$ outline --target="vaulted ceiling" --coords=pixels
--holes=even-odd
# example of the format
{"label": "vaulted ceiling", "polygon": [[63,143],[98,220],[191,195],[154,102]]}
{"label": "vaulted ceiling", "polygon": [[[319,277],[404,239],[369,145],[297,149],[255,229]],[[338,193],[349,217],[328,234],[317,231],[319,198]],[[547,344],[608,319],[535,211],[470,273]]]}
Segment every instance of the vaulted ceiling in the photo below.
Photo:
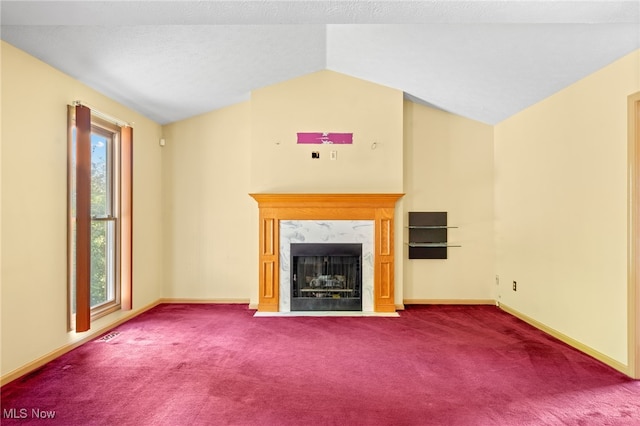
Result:
{"label": "vaulted ceiling", "polygon": [[0,38],[162,125],[247,100],[252,90],[324,69],[328,69],[401,90],[409,99],[493,125],[635,50],[640,48],[640,1],[376,1],[350,0],[268,1],[0,1]]}

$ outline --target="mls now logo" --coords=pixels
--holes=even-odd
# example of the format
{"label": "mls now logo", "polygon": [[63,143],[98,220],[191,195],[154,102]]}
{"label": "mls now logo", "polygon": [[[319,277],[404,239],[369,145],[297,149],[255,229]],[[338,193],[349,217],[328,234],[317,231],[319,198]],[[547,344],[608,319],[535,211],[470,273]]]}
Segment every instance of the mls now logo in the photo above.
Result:
{"label": "mls now logo", "polygon": [[25,408],[13,408],[9,409],[3,409],[2,414],[2,418],[9,419],[24,419],[28,418],[43,419],[51,419],[55,418],[56,412],[53,410],[43,410],[36,408],[29,410]]}

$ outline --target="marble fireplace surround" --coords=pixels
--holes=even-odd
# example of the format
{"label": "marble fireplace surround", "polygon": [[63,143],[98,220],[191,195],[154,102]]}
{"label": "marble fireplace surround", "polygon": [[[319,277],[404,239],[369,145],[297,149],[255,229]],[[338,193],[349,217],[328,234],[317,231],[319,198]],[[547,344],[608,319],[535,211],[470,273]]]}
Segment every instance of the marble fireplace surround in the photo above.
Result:
{"label": "marble fireplace surround", "polygon": [[350,244],[354,243],[362,245],[361,261],[361,278],[362,312],[374,312],[373,301],[374,287],[373,283],[374,259],[374,220],[280,220],[280,241],[279,312],[291,312],[291,243],[345,243]]}
{"label": "marble fireplace surround", "polygon": [[350,242],[363,243],[363,262],[369,265],[363,267],[363,310],[384,313],[395,312],[394,291],[394,222],[395,204],[404,194],[391,193],[327,194],[284,194],[260,193],[251,195],[259,204],[259,295],[258,312],[287,312],[289,308],[288,283],[289,278],[288,257],[288,242]]}

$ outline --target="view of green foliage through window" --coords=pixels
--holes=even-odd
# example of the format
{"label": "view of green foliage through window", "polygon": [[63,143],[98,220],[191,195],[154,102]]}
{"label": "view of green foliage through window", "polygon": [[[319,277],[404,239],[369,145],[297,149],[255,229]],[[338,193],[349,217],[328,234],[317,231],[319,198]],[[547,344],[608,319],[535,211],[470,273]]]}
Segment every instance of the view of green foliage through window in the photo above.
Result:
{"label": "view of green foliage through window", "polygon": [[[113,160],[113,133],[99,128],[93,128],[91,135],[91,250],[90,306],[93,308],[115,300],[116,295],[115,282],[116,237],[113,189],[114,185]],[[72,313],[76,313],[75,280],[75,263],[72,267],[72,286],[71,293]],[[72,180],[71,203],[72,214],[75,218],[75,176]],[[71,152],[75,154],[76,133],[74,127],[73,134],[73,147]],[[75,168],[75,159],[72,155],[72,163]],[[75,228],[73,234],[75,242]]]}
{"label": "view of green foliage through window", "polygon": [[95,306],[113,299],[112,283],[113,279],[112,267],[115,257],[113,251],[115,247],[114,234],[114,222],[108,218],[113,218],[111,190],[110,155],[109,156],[110,138],[92,132],[91,139],[92,152],[91,173],[91,217],[96,218],[102,218],[108,220],[93,220],[91,228],[91,307]]}

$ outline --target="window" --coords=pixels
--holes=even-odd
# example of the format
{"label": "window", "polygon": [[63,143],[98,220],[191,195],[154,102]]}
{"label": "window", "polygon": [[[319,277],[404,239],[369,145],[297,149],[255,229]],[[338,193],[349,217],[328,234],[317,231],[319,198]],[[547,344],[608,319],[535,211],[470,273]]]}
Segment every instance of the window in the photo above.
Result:
{"label": "window", "polygon": [[115,201],[118,197],[116,177],[114,159],[114,152],[118,139],[118,133],[93,124],[91,135],[91,247],[90,309],[100,311],[104,308],[108,308],[119,303],[119,290],[118,265],[116,261],[118,242],[116,237],[118,224]]}
{"label": "window", "polygon": [[84,332],[89,329],[91,320],[119,309],[131,309],[131,162],[132,132],[130,127],[122,127],[91,112],[87,106],[69,107],[68,193],[69,253],[69,328]]}

